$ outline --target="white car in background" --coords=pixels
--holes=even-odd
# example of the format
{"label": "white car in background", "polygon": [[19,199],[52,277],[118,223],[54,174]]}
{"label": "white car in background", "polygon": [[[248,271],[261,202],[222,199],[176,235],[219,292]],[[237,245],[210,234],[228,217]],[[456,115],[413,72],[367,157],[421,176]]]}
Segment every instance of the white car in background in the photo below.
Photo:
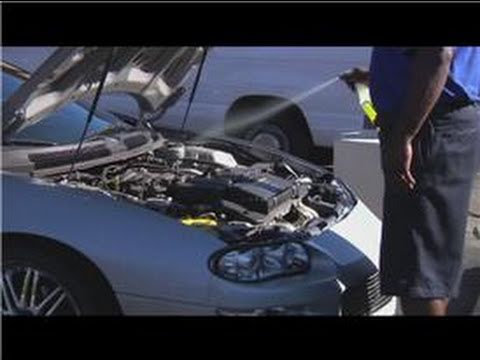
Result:
{"label": "white car in background", "polygon": [[[363,115],[353,94],[342,82],[329,81],[341,73],[354,67],[368,66],[371,48],[367,47],[210,47],[202,63],[200,77],[190,76],[185,86],[185,95],[163,115],[157,126],[181,129],[208,136],[228,135],[246,139],[260,145],[276,148],[307,159],[313,147],[331,149],[335,140],[354,135],[363,129]],[[11,48],[6,50],[8,60],[32,71],[38,62],[35,57],[42,58],[54,49]],[[102,99],[99,108],[123,113],[135,118],[139,117],[139,108],[133,100],[120,95],[112,95]],[[192,96],[192,90],[197,79],[198,83]],[[191,70],[198,75],[198,66]],[[331,85],[323,88],[324,81]]]}
{"label": "white car in background", "polygon": [[[213,47],[208,50],[193,99],[186,95],[162,117],[161,125],[177,129],[182,127],[186,130],[210,136],[225,135],[240,137],[263,146],[268,146],[289,152],[300,157],[307,158],[313,147],[332,148],[335,140],[356,134],[363,129],[363,114],[354,95],[341,81],[328,81],[345,71],[358,66],[369,67],[370,47]],[[186,89],[188,94],[193,87],[194,79],[192,75]],[[133,107],[127,102],[123,101],[125,110]],[[193,101],[186,117],[189,99]],[[332,84],[323,88],[325,82]],[[115,106],[122,101],[114,101]]]}
{"label": "white car in background", "polygon": [[[341,81],[331,82],[334,77],[356,66],[368,66],[371,48],[363,47],[219,47],[210,49],[186,125],[186,129],[196,132],[215,132],[215,129],[223,129],[227,135],[241,136],[262,145],[268,145],[304,157],[308,154],[312,146],[332,147],[335,140],[360,131],[363,127],[363,116],[357,103],[357,99]],[[172,110],[172,114],[164,119],[174,125],[180,112],[176,114]],[[279,111],[265,110],[274,107]],[[325,82],[332,84],[323,88]]]}

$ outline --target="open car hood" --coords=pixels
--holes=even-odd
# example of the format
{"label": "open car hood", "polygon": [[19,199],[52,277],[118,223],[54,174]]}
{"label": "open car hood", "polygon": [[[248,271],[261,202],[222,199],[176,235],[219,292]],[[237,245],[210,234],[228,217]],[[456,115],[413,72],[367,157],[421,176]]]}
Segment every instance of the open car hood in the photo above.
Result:
{"label": "open car hood", "polygon": [[[61,47],[52,54],[31,76],[19,89],[9,97],[2,108],[3,124],[3,137],[9,137],[26,127],[36,123],[69,102],[92,96],[99,86],[103,70],[112,48],[102,47]],[[172,99],[178,92],[192,67],[200,60],[204,49],[200,47],[116,47],[114,57],[105,81],[102,93],[113,92],[121,92],[131,94],[137,101],[141,110],[145,113],[157,112],[172,103]]]}

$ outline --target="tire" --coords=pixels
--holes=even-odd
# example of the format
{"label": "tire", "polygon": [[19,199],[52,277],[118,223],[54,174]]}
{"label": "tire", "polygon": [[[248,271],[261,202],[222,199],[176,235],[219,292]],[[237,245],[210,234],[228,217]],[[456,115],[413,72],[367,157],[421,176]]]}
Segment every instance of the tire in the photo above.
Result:
{"label": "tire", "polygon": [[312,147],[309,135],[304,129],[298,127],[295,129],[292,123],[294,120],[290,122],[280,118],[281,119],[273,119],[267,122],[258,125],[246,130],[243,137],[247,140],[259,145],[272,147],[292,154],[303,158],[307,157]]}
{"label": "tire", "polygon": [[[74,257],[61,251],[52,250],[27,242],[13,240],[9,246],[3,246],[2,265],[2,314],[9,315],[44,316],[59,315],[75,316],[80,315],[119,315],[119,308],[112,292],[99,277],[97,271]],[[25,292],[25,298],[22,304],[21,292]]]}
{"label": "tire", "polygon": [[[279,126],[271,124],[264,124],[253,127],[246,131],[244,138],[252,142],[261,146],[267,146],[278,149],[284,151],[289,152],[291,147],[291,143],[289,138]],[[274,144],[270,141],[265,142],[265,141],[262,142],[263,139],[273,140]]]}

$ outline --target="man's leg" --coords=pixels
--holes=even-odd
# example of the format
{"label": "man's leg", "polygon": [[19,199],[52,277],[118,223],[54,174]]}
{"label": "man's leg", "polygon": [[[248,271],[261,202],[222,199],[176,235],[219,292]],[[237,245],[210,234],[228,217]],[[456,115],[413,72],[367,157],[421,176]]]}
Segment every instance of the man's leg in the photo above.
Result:
{"label": "man's leg", "polygon": [[449,300],[445,298],[431,299],[415,299],[402,297],[401,299],[402,311],[404,315],[409,316],[446,316],[448,307]]}

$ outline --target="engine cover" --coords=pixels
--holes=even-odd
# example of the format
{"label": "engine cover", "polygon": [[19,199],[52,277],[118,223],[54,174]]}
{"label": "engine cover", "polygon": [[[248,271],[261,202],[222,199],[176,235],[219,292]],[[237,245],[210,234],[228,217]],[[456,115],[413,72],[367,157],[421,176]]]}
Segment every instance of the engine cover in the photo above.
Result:
{"label": "engine cover", "polygon": [[198,177],[184,183],[177,183],[169,189],[169,194],[182,203],[193,205],[206,204],[221,208],[226,212],[240,217],[245,220],[257,223],[270,219],[280,213],[284,213],[289,211],[292,201],[299,196],[304,196],[308,191],[292,180],[287,180],[256,168],[236,169],[226,170],[216,176],[208,177]]}
{"label": "engine cover", "polygon": [[239,181],[235,181],[230,186],[228,190],[224,195],[223,199],[242,206],[251,211],[267,214],[274,210],[278,206],[295,197],[296,193],[296,187],[292,182],[270,174],[266,174],[256,179],[244,179]]}

